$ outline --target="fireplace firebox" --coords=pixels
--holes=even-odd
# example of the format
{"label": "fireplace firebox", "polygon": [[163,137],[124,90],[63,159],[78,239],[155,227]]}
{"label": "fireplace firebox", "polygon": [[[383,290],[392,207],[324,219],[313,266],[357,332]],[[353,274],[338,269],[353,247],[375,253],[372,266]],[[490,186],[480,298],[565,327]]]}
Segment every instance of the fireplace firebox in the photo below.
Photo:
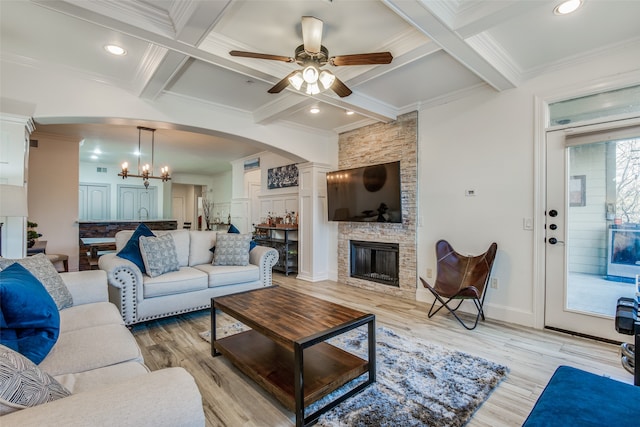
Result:
{"label": "fireplace firebox", "polygon": [[360,241],[350,240],[350,276],[391,286],[399,287],[399,244],[395,243],[380,242]]}

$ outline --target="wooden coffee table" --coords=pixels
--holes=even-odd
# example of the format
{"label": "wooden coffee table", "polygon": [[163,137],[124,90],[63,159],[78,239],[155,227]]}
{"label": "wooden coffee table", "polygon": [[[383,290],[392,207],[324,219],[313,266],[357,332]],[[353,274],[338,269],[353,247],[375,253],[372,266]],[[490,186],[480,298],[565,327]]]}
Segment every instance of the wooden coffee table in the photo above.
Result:
{"label": "wooden coffee table", "polygon": [[[297,427],[305,426],[316,422],[320,415],[374,382],[376,377],[375,356],[375,316],[284,288],[276,286],[211,299],[212,356],[224,355],[238,368],[274,396],[286,407],[295,413]],[[328,339],[366,324],[368,328],[368,361],[325,342]],[[216,308],[243,323],[252,329],[220,339],[216,339]],[[305,408],[348,382],[368,373],[366,380],[354,388],[339,396],[320,409],[305,417]]]}

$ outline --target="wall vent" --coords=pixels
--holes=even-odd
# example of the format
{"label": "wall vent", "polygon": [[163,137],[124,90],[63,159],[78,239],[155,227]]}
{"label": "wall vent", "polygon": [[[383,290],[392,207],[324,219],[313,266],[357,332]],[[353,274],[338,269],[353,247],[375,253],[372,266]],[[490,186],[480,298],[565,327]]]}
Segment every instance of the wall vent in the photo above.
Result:
{"label": "wall vent", "polygon": [[97,167],[96,169],[97,173],[107,173],[107,168],[105,167]]}
{"label": "wall vent", "polygon": [[30,147],[33,148],[38,148],[38,140],[30,139],[29,144],[30,142]]}

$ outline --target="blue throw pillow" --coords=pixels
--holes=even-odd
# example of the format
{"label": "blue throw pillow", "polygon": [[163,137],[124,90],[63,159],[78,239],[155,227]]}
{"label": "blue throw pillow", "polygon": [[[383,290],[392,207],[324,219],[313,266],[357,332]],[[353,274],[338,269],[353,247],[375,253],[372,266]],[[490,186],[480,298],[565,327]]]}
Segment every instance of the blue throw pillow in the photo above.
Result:
{"label": "blue throw pillow", "polygon": [[125,246],[121,251],[117,253],[117,256],[128,260],[136,264],[144,275],[146,272],[144,262],[140,250],[139,238],[142,236],[151,237],[155,236],[153,233],[145,224],[140,223]]}
{"label": "blue throw pillow", "polygon": [[20,353],[36,364],[40,363],[47,355],[58,339],[60,328],[60,316],[55,302],[40,281],[19,263],[15,263],[0,272],[0,343]]}
{"label": "blue throw pillow", "polygon": [[[228,233],[231,233],[240,234],[240,231],[232,224],[230,224],[230,226],[228,230]],[[250,242],[250,244],[249,251],[250,251],[257,246],[257,243],[252,239]],[[209,250],[211,250],[215,255],[215,246]]]}

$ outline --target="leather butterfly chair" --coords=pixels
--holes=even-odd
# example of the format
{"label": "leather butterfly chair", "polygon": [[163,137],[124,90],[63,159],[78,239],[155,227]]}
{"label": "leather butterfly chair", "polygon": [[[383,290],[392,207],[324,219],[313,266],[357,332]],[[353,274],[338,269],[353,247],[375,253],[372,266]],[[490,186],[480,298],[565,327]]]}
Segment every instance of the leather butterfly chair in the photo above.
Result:
{"label": "leather butterfly chair", "polygon": [[[497,251],[497,243],[492,243],[486,252],[477,256],[465,256],[456,252],[446,240],[439,240],[436,244],[437,266],[437,275],[435,284],[433,287],[420,276],[421,283],[434,294],[435,299],[429,311],[428,315],[429,319],[445,306],[466,329],[471,330],[477,326],[480,317],[485,320],[483,309],[486,288]],[[469,299],[473,301],[478,312],[473,326],[468,326],[458,315],[456,311],[464,301]],[[459,300],[454,309],[448,305],[454,300]],[[434,312],[437,301],[441,304]]]}

